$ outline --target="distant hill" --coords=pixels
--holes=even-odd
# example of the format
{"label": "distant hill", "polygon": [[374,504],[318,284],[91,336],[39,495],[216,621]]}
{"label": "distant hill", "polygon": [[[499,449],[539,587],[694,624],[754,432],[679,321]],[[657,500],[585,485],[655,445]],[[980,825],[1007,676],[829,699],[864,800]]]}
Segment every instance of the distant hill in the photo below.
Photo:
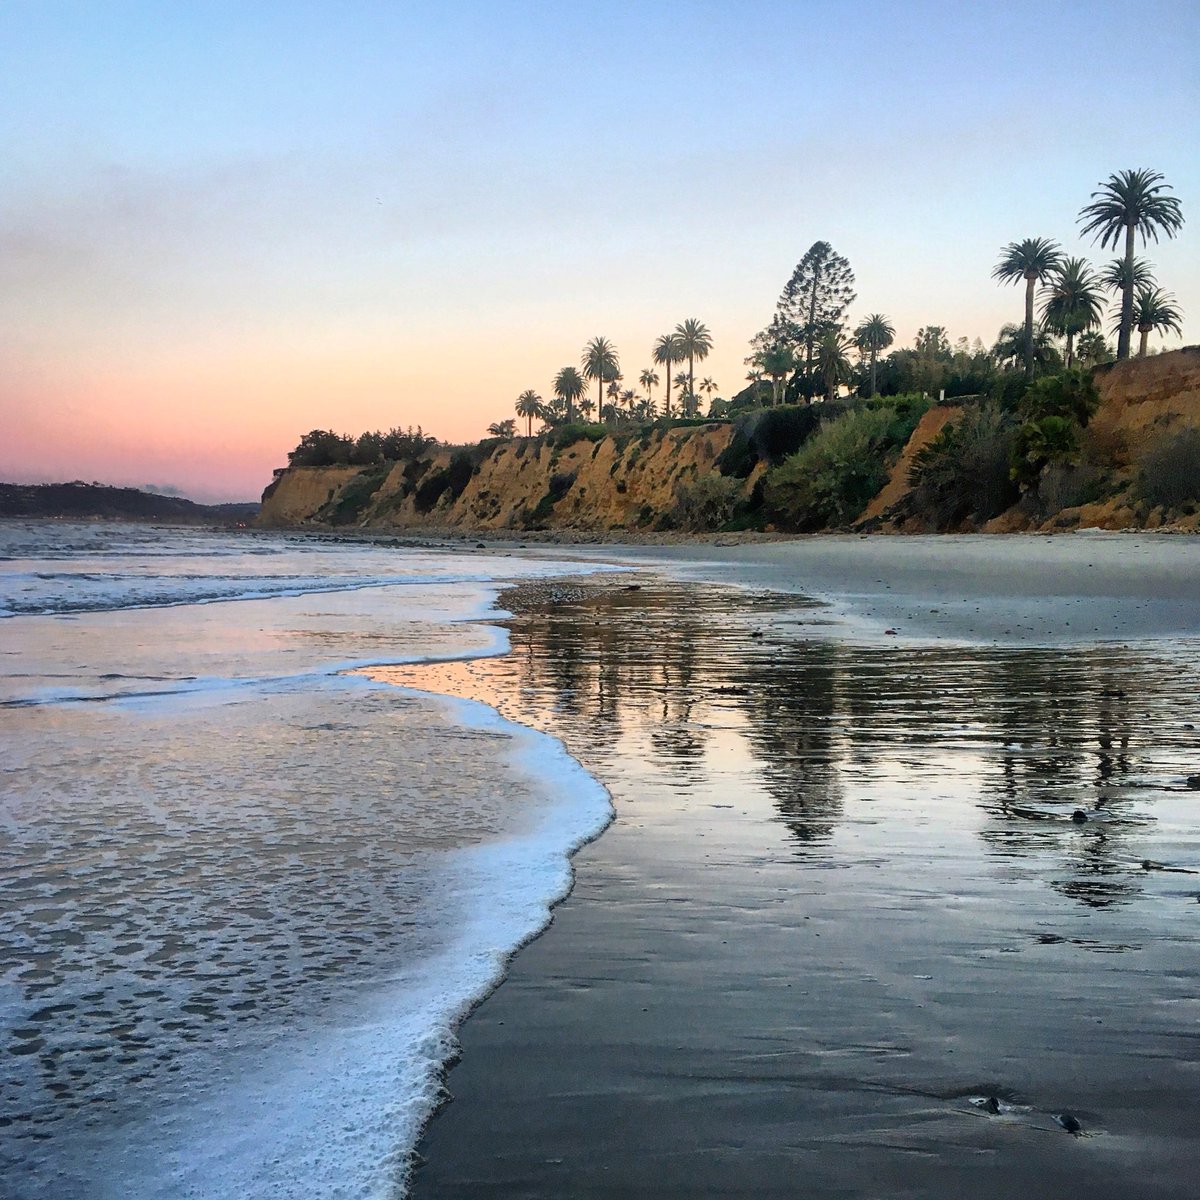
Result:
{"label": "distant hill", "polygon": [[78,482],[32,485],[0,483],[0,518],[27,518],[98,519],[189,524],[229,524],[250,523],[257,515],[261,506],[255,502],[203,505],[184,498],[151,493],[134,488],[121,488]]}

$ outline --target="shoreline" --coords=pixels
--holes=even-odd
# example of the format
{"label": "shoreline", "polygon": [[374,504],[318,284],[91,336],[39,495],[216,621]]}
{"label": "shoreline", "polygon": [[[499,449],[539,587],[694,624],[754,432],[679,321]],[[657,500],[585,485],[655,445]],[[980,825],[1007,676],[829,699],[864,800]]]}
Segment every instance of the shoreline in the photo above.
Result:
{"label": "shoreline", "polygon": [[[826,676],[828,655],[878,676],[879,715],[897,663],[910,679],[953,671],[949,648],[880,641],[856,648],[835,636],[798,641],[748,594],[650,579],[637,591],[595,588],[605,599],[569,598],[541,614],[516,596],[510,658],[404,674],[411,686],[483,699],[511,718],[530,722],[555,694],[579,705],[583,677],[562,688],[529,675],[543,647],[589,638],[638,638],[604,685],[601,655],[579,653],[617,715],[611,745],[607,717],[556,717],[552,731],[613,795],[618,818],[572,860],[577,883],[546,931],[516,956],[505,979],[458,1031],[463,1052],[446,1080],[453,1098],[432,1121],[419,1145],[413,1197],[793,1195],[798,1171],[823,1195],[1012,1195],[1092,1194],[1173,1197],[1187,1194],[1185,1105],[1179,1083],[1123,1103],[1138,1054],[1173,1037],[1181,1070],[1191,1049],[1180,1030],[1153,1029],[1099,1049],[1070,1012],[1082,1002],[1110,1029],[1138,1029],[1136,988],[1116,993],[1109,962],[1151,954],[1162,972],[1172,939],[1105,903],[1093,908],[1046,877],[978,877],[976,831],[968,838],[957,816],[931,842],[928,816],[912,827],[911,794],[875,786],[874,805],[851,817],[853,792],[825,773],[794,776],[782,795],[819,801],[790,817],[743,772],[716,771],[694,744],[771,733],[730,717],[762,685],[714,681],[700,659],[692,681],[666,674],[666,693],[634,677],[663,660],[646,622],[670,636],[656,611],[675,588],[730,619],[702,653],[731,671],[744,654],[771,668],[796,655],[815,679],[851,678],[848,667]],[[1004,673],[1029,657],[1037,680],[1023,689],[1038,716],[1028,740],[1057,736],[1042,694],[1085,683],[1096,704],[1139,681],[1148,650],[1071,643],[1055,647],[974,645],[984,671]],[[894,730],[859,761],[812,733],[836,716],[806,691],[796,735],[814,765],[833,757],[854,775],[894,747]],[[909,717],[957,740],[975,706],[955,707],[940,726],[917,692],[905,700]],[[838,838],[870,839],[880,823],[893,829],[892,861],[836,850]],[[1158,902],[1190,918],[1200,880],[1181,874]],[[1200,866],[1200,850],[1192,836],[1144,855]],[[655,729],[619,714],[622,700],[664,707]],[[1060,806],[1043,798],[1056,843],[1078,832]],[[1169,740],[1184,761],[1200,759],[1200,741],[1174,726]],[[772,841],[781,818],[800,840],[801,864]],[[905,857],[934,853],[932,880],[913,878]],[[1111,961],[1085,948],[1111,919]],[[1036,938],[1009,921],[1015,885]],[[1115,729],[1087,731],[1088,743],[1116,736],[1131,754],[1124,716]],[[926,905],[952,881],[950,909],[934,918]],[[934,788],[950,788],[933,753],[922,766]],[[1133,848],[1116,870],[1143,886]],[[988,990],[997,969],[1010,980],[1007,1000]],[[1064,804],[1081,802],[1080,785],[1059,780]],[[795,954],[830,946],[797,975]],[[1032,789],[1041,764],[1014,759]],[[1170,971],[1154,976],[1149,999],[1170,986]],[[1004,705],[1015,685],[1005,677],[992,703]],[[647,737],[658,760],[623,743]],[[986,753],[1009,756],[998,728]],[[880,946],[870,934],[877,924],[897,935]],[[987,826],[1023,820],[988,810]],[[905,959],[879,974],[877,954]],[[884,1031],[902,1010],[900,1041]],[[1000,908],[976,909],[980,889]],[[1109,769],[1108,791],[1127,788]],[[973,1001],[940,997],[942,986]]]}

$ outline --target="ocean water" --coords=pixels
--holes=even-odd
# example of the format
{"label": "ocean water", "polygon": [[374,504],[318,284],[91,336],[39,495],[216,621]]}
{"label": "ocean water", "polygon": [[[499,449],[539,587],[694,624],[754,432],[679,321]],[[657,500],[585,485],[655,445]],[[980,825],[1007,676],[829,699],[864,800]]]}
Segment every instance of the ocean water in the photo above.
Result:
{"label": "ocean water", "polygon": [[138,1198],[387,1197],[403,1196],[409,1153],[438,1096],[457,1021],[501,978],[509,955],[548,921],[550,906],[570,888],[569,853],[610,821],[609,796],[551,737],[505,720],[483,703],[429,695],[369,679],[356,667],[478,658],[506,653],[507,634],[486,620],[503,585],[599,569],[514,555],[123,526],[8,523],[0,527],[0,1096],[0,1194],[7,1200]]}

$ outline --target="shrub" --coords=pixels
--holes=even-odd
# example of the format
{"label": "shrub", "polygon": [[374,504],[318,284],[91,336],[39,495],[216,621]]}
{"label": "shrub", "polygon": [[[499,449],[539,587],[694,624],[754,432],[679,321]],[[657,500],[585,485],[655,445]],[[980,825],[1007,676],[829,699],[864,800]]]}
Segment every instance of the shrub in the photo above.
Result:
{"label": "shrub", "polygon": [[732,436],[726,447],[716,459],[715,466],[721,475],[744,479],[749,476],[759,461],[744,420],[738,420]]}
{"label": "shrub", "polygon": [[568,492],[575,482],[577,477],[577,472],[561,472],[553,475],[549,481],[547,494],[552,504],[556,503]]}
{"label": "shrub", "polygon": [[1062,418],[1084,428],[1099,405],[1099,394],[1090,369],[1073,368],[1056,375],[1043,377],[1030,385],[1018,403],[1018,409],[1027,422],[1036,422],[1048,417]]}
{"label": "shrub", "polygon": [[355,444],[351,439],[328,430],[314,430],[302,436],[296,448],[288,454],[289,465],[293,467],[310,466],[324,466],[348,463]]}
{"label": "shrub", "polygon": [[805,405],[770,408],[753,415],[751,438],[757,458],[771,466],[777,466],[797,451],[819,428],[824,417],[837,414],[823,413],[824,406]]}
{"label": "shrub", "polygon": [[788,457],[798,451],[825,421],[832,419],[845,411],[845,405],[836,403],[816,405],[789,405],[750,411],[735,420],[733,435],[728,445],[716,459],[716,467],[722,475],[745,479],[760,461],[776,467]]}
{"label": "shrub", "polygon": [[871,397],[864,402],[866,407],[872,409],[891,409],[899,416],[906,418],[915,416],[914,425],[931,405],[932,401],[919,391],[885,396]]}
{"label": "shrub", "polygon": [[911,500],[914,511],[933,520],[938,527],[954,526],[971,516],[981,523],[999,514],[1016,501],[1019,493],[1009,474],[1016,421],[994,402],[963,408],[961,417],[944,427],[941,432],[915,455],[909,473],[909,481],[914,489]]}
{"label": "shrub", "polygon": [[685,484],[678,484],[675,491],[675,502],[672,514],[673,523],[679,528],[690,531],[714,530],[726,524],[736,507],[741,487],[737,481],[714,473],[706,473]]}
{"label": "shrub", "polygon": [[460,450],[453,454],[447,467],[428,474],[416,489],[414,499],[414,506],[419,513],[425,514],[431,511],[447,492],[452,502],[462,494],[474,473],[477,465],[468,451]]}
{"label": "shrub", "polygon": [[342,525],[354,523],[373,499],[389,473],[391,467],[384,462],[365,470],[346,483],[333,500],[318,513],[319,519],[335,525]]}
{"label": "shrub", "polygon": [[1068,416],[1050,415],[1026,422],[1016,430],[1012,451],[1011,478],[1024,488],[1036,485],[1045,468],[1052,463],[1067,463],[1073,461],[1079,447],[1078,424]]}
{"label": "shrub", "polygon": [[892,410],[863,408],[848,412],[823,426],[800,450],[769,475],[764,501],[768,510],[783,523],[803,531],[831,525],[845,525],[854,519],[878,492],[887,478],[890,458],[906,422],[898,422]]}
{"label": "shrub", "polygon": [[1076,464],[1067,463],[1050,465],[1044,471],[1038,485],[1038,497],[1042,511],[1047,515],[1097,501],[1103,496],[1105,488],[1105,475],[1094,462],[1082,461]]}
{"label": "shrub", "polygon": [[385,434],[378,431],[363,432],[355,439],[326,430],[313,430],[303,436],[295,449],[288,456],[290,466],[362,465],[367,466],[382,462],[405,461],[421,457],[436,443],[436,439],[425,435],[419,426],[405,430],[394,428]]}
{"label": "shrub", "polygon": [[602,424],[575,422],[556,427],[545,435],[547,444],[553,448],[561,448],[580,440],[599,442],[609,435],[611,431],[609,427]]}
{"label": "shrub", "polygon": [[1191,503],[1200,502],[1200,426],[1187,426],[1179,430],[1163,434],[1152,442],[1141,456],[1138,465],[1137,488],[1142,497],[1152,505],[1179,508]]}

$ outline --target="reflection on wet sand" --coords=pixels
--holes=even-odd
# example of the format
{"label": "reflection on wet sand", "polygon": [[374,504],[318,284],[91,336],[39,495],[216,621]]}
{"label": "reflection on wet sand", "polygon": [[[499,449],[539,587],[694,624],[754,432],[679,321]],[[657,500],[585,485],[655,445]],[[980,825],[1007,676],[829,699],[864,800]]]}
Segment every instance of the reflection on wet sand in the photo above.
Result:
{"label": "reflection on wet sand", "polygon": [[1038,873],[1059,893],[1094,908],[1117,904],[1141,892],[1162,802],[1182,785],[1188,762],[1200,761],[1200,738],[1183,715],[1196,701],[1187,662],[1168,654],[1113,646],[1019,649],[877,646],[795,636],[797,599],[693,586],[539,586],[510,593],[512,653],[503,659],[370,671],[374,678],[482,699],[511,718],[552,732],[603,778],[613,756],[640,756],[673,780],[682,796],[705,771],[720,773],[730,758],[745,758],[752,768],[735,785],[751,781],[768,795],[799,856],[831,842],[852,799],[875,799],[916,806],[933,794],[952,793],[960,802],[950,822],[970,824],[995,868]]}
{"label": "reflection on wet sand", "polygon": [[610,788],[618,817],[607,833],[578,854],[576,891],[558,908],[554,928],[518,956],[505,983],[463,1027],[463,1058],[447,1081],[455,1098],[426,1132],[414,1200],[584,1194],[597,1199],[766,1197],[825,1196],[1089,1196],[1091,1200],[1176,1199],[1193,1194],[1193,1119],[1197,876],[1145,869],[1143,862],[1200,867],[1190,764],[1200,761],[1191,678],[1195,647],[1009,650],[860,644],[814,637],[810,614],[790,598],[707,587],[648,584],[633,592],[611,584],[510,594],[512,654],[504,659],[372,673],[402,684],[478,697],[513,719],[552,731]]}

